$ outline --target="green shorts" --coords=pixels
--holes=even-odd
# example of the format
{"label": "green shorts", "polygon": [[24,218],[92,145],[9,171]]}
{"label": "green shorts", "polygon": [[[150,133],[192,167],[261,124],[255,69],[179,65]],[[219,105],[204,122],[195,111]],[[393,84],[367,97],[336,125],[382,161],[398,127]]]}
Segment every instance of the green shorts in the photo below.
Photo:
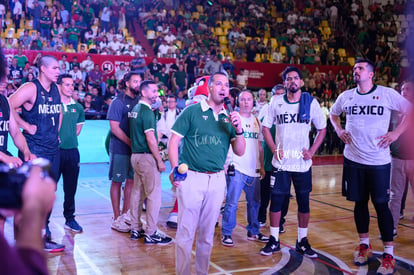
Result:
{"label": "green shorts", "polygon": [[134,175],[134,172],[131,163],[130,159],[130,155],[126,155],[116,154],[110,153],[110,156],[109,179],[113,181],[114,182],[118,182],[122,183],[123,182],[127,179],[133,179]]}

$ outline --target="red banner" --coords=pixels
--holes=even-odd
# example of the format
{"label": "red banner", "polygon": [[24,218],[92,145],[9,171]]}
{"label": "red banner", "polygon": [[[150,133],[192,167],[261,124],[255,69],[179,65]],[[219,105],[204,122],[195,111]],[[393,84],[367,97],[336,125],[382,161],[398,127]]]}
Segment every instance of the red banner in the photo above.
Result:
{"label": "red banner", "polygon": [[[234,62],[236,69],[235,74],[239,72],[240,68],[244,68],[248,73],[248,86],[252,88],[271,88],[278,83],[282,83],[281,73],[288,66],[296,66],[301,69],[303,65],[280,64],[268,63],[246,62]],[[102,71],[105,67],[112,74],[118,69],[120,64],[124,62],[127,67],[134,57],[130,56],[115,56],[111,55],[89,54],[96,65],[99,64]],[[75,55],[78,59],[79,64],[85,59],[88,54],[82,53],[51,52],[41,51],[23,51],[23,53],[28,59],[32,63],[37,54],[48,55],[55,56],[59,61],[64,53],[67,57],[67,61],[71,61]],[[352,68],[347,66],[334,66],[312,65],[306,65],[306,68],[313,73],[316,67],[319,67],[320,71],[326,73],[331,69],[335,76],[340,69],[346,74]],[[5,49],[4,52],[9,62],[18,51],[14,49]],[[165,64],[171,64],[175,62],[175,60],[171,58],[157,58],[160,63]],[[152,61],[153,57],[145,57],[147,66]]]}

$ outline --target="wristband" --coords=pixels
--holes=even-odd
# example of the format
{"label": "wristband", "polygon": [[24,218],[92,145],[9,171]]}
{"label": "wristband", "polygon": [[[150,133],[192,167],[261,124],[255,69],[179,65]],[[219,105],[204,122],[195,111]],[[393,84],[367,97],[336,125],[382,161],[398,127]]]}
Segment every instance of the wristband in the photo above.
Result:
{"label": "wristband", "polygon": [[244,134],[244,130],[242,129],[241,133],[236,133],[238,132],[234,133],[237,135],[235,136],[240,136]]}

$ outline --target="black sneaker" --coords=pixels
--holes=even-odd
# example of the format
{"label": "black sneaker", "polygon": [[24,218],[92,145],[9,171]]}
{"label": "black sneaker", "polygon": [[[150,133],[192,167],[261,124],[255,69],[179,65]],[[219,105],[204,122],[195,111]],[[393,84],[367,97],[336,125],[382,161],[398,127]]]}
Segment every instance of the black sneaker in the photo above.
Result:
{"label": "black sneaker", "polygon": [[141,230],[131,230],[130,239],[133,240],[137,240],[143,237],[145,237],[145,232],[142,228]]}
{"label": "black sneaker", "polygon": [[282,223],[279,227],[279,233],[285,233],[285,230],[283,225]]}
{"label": "black sneaker", "polygon": [[52,241],[46,237],[45,239],[44,237],[44,251],[52,253],[58,252],[62,252],[65,248],[65,245],[56,243]]}
{"label": "black sneaker", "polygon": [[145,239],[144,243],[147,244],[151,244],[166,245],[171,243],[172,242],[172,238],[169,237],[162,234],[157,231],[156,231],[151,235],[145,234]]}
{"label": "black sneaker", "polygon": [[65,228],[77,233],[83,232],[83,228],[79,225],[75,219],[67,221],[65,223]]}
{"label": "black sneaker", "polygon": [[275,240],[274,236],[270,236],[269,240],[265,246],[260,251],[261,255],[269,256],[276,252],[280,251],[280,242]]}
{"label": "black sneaker", "polygon": [[265,243],[269,241],[269,237],[266,236],[259,232],[257,235],[252,235],[249,231],[247,234],[247,239],[253,241],[263,242]]}
{"label": "black sneaker", "polygon": [[304,237],[299,243],[297,240],[295,250],[299,253],[307,257],[312,258],[316,258],[318,257],[317,253],[313,250],[312,249],[308,241],[307,237]]}
{"label": "black sneaker", "polygon": [[228,246],[230,247],[234,246],[234,243],[231,236],[229,235],[223,235],[221,241],[221,242],[224,246]]}

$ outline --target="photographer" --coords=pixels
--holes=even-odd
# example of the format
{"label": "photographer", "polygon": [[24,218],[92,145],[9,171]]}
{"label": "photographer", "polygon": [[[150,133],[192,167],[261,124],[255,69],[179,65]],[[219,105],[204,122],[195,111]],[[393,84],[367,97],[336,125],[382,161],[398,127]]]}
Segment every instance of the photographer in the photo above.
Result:
{"label": "photographer", "polygon": [[[3,235],[0,233],[0,265],[2,274],[48,274],[47,265],[43,253],[43,242],[41,232],[47,214],[51,211],[55,197],[55,192],[56,186],[51,178],[41,178],[41,167],[34,166],[31,170],[30,176],[25,183],[22,192],[22,199],[21,218],[18,233],[16,237],[16,246],[10,247]],[[0,216],[6,215],[6,211],[0,208]]]}

